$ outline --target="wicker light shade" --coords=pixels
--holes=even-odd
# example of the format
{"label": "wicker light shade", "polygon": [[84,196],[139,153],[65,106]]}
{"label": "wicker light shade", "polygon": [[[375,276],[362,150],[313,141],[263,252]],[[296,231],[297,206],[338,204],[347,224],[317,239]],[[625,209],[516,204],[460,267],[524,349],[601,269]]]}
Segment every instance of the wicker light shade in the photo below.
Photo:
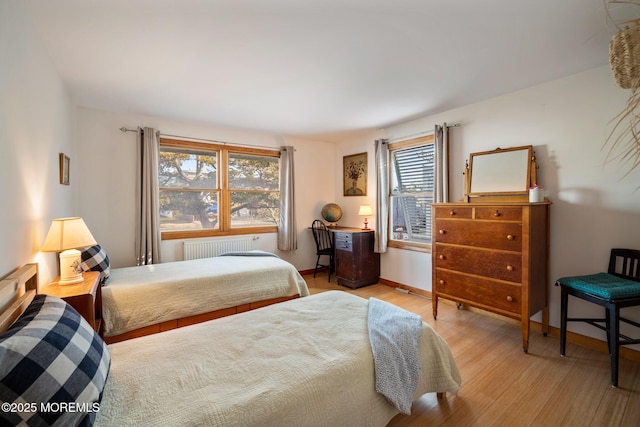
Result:
{"label": "wicker light shade", "polygon": [[609,59],[612,71],[617,85],[622,88],[627,89],[637,89],[640,85],[640,26],[636,25],[630,27],[627,26],[614,35],[609,46]]}

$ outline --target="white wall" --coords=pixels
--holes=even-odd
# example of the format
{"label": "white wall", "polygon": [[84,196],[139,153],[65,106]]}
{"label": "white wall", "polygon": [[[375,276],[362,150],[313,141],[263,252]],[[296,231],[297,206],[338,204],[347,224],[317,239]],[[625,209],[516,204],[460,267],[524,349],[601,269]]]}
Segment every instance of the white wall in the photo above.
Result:
{"label": "white wall", "polygon": [[[40,284],[46,284],[57,275],[56,254],[39,252],[41,246],[53,218],[77,215],[75,204],[78,181],[75,132],[74,127],[74,110],[66,90],[39,41],[34,34],[23,2],[3,1],[0,5],[0,105],[0,196],[3,205],[0,211],[0,234],[2,241],[0,248],[0,277],[28,262],[39,262]],[[58,156],[61,151],[71,158],[71,185],[65,186],[59,184]]]}
{"label": "white wall", "polygon": [[[459,200],[463,195],[463,169],[470,152],[533,144],[539,164],[538,178],[551,202],[550,297],[551,325],[559,326],[559,288],[552,285],[558,277],[606,271],[610,247],[640,248],[640,169],[625,178],[617,162],[604,163],[606,153],[603,144],[611,127],[610,121],[622,110],[630,92],[616,87],[608,67],[604,66],[585,72],[478,103],[391,127],[381,132],[381,137],[394,138],[430,130],[437,123],[460,123],[461,127],[450,130],[452,200]],[[431,255],[390,248],[381,258],[383,278],[431,291]],[[599,313],[595,306],[580,302],[571,302],[572,312]],[[601,338],[605,335],[586,326],[571,326],[572,330]],[[640,319],[640,309],[629,309],[630,317]],[[368,147],[368,142],[358,146],[362,150]]]}
{"label": "white wall", "polygon": [[[105,249],[114,267],[135,265],[134,244],[135,160],[136,132],[123,133],[118,129],[123,126],[132,129],[147,126],[160,130],[163,134],[277,148],[283,145],[295,146],[295,188],[298,241],[298,250],[290,252],[277,251],[277,238],[275,233],[258,235],[257,245],[259,249],[275,252],[301,270],[313,268],[315,264],[315,249],[311,232],[307,229],[324,204],[333,200],[335,173],[333,164],[335,156],[334,144],[266,134],[248,132],[192,123],[179,122],[155,117],[110,112],[85,108],[78,108],[78,123],[79,155],[81,161],[78,172],[82,178],[80,183],[81,213],[96,239]],[[165,240],[161,248],[163,262],[182,260],[182,240]]]}

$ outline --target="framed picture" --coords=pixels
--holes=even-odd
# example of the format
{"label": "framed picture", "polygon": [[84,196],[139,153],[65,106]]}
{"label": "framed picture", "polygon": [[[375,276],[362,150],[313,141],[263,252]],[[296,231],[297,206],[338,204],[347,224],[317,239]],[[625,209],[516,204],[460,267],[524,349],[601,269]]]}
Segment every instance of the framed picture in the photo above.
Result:
{"label": "framed picture", "polygon": [[70,178],[70,158],[63,153],[60,153],[59,156],[60,178],[60,184],[69,185],[70,183],[69,176]]}
{"label": "framed picture", "polygon": [[344,196],[367,196],[367,174],[368,170],[367,157],[367,152],[346,156],[343,157],[343,184]]}

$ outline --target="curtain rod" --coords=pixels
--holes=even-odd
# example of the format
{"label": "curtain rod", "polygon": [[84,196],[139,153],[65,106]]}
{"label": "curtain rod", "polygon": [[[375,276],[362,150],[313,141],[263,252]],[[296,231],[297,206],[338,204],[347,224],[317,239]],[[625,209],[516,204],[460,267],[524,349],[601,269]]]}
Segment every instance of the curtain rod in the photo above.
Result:
{"label": "curtain rod", "polygon": [[[432,130],[429,131],[421,132],[413,134],[395,138],[389,140],[390,143],[398,142],[419,137],[433,134],[435,132]],[[447,125],[447,129],[462,126],[458,123],[454,123],[456,124]]]}
{"label": "curtain rod", "polygon": [[[210,142],[225,145],[241,147],[249,147],[274,150],[279,148],[276,147],[270,147],[258,145],[248,144],[241,144],[222,141],[212,139],[198,138],[177,135],[165,134],[160,133],[159,135],[162,137],[168,137],[177,138],[199,142],[199,141]],[[129,129],[124,126],[118,129],[124,133],[129,132],[137,132],[141,128],[135,129]]]}

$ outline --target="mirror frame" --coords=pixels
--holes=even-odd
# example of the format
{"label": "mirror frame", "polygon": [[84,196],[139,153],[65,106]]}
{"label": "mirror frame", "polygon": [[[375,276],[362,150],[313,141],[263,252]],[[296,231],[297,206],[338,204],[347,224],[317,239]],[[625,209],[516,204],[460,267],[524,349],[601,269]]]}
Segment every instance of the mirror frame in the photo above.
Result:
{"label": "mirror frame", "polygon": [[[496,150],[472,153],[471,152],[469,165],[465,172],[465,196],[469,197],[484,196],[513,195],[518,195],[526,196],[530,187],[536,184],[536,179],[535,175],[536,171],[535,157],[532,145],[502,149],[498,147]],[[492,177],[491,174],[497,169],[493,168],[486,168],[484,164],[477,161],[481,158],[486,161],[487,157],[482,156],[496,156],[493,158],[497,158],[503,154],[512,153],[518,151],[526,151],[526,161],[520,166],[526,170],[524,182],[520,182],[516,184],[511,188],[503,189],[499,191],[488,191],[484,188],[479,189],[482,191],[474,191],[474,175],[479,176],[488,177],[494,180],[509,180],[509,178],[504,178],[496,175]],[[497,168],[498,171],[504,168]],[[478,167],[482,165],[482,170]],[[522,179],[519,175],[518,179]]]}

